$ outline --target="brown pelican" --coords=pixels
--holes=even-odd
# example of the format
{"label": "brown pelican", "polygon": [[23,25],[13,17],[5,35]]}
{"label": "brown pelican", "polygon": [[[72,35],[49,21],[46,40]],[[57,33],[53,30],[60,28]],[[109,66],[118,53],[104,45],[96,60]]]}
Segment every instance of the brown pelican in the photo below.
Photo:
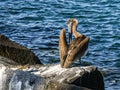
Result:
{"label": "brown pelican", "polygon": [[[78,32],[77,31],[78,20],[73,18],[74,19],[69,19],[68,23],[69,39],[69,45],[67,44],[66,35],[65,29],[62,29],[60,33],[59,43],[59,47],[60,57],[61,67],[66,68],[70,67],[71,64],[75,61],[83,56],[84,56],[85,53],[88,47],[89,39],[89,38],[82,34],[81,34]],[[73,34],[75,38],[72,42],[72,34]]]}

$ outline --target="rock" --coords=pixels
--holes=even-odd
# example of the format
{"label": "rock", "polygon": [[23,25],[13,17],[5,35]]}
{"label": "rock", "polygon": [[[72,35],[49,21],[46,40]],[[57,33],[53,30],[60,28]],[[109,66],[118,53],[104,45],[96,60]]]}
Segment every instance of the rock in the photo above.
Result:
{"label": "rock", "polygon": [[49,80],[44,78],[40,76],[35,76],[37,75],[31,74],[31,73],[27,71],[25,72],[26,71],[14,70],[16,71],[9,69],[11,68],[6,67],[2,65],[0,67],[1,68],[0,75],[1,76],[0,81],[1,81],[0,84],[0,90],[91,90],[83,87],[80,87],[73,85],[62,83],[59,82],[54,80]]}
{"label": "rock", "polygon": [[0,56],[0,64],[2,64],[6,66],[15,65],[20,65],[16,62],[14,62],[14,61],[9,59],[2,56]]}
{"label": "rock", "polygon": [[[95,67],[91,66],[83,67],[79,67],[65,68],[61,68],[61,66],[59,65],[49,65],[45,66],[35,65],[29,65],[25,66],[17,66],[5,67],[13,71],[14,73],[17,73],[19,69],[19,73],[18,76],[22,76],[16,78],[19,79],[20,77],[20,81],[22,79],[22,84],[20,85],[24,85],[23,83],[28,83],[27,80],[29,81],[33,80],[31,83],[35,82],[33,83],[37,82],[38,86],[34,85],[32,86],[36,86],[34,88],[40,88],[39,89],[30,89],[33,90],[63,90],[89,90],[89,89],[93,90],[104,90],[104,84],[103,77],[99,70]],[[44,89],[40,89],[41,85],[42,85],[46,88]],[[6,69],[4,73],[8,75],[1,75],[1,76],[5,76],[10,75],[6,73]],[[36,78],[42,78],[42,81],[38,83],[41,79],[40,80]],[[31,76],[38,77],[33,79],[32,80]],[[19,80],[15,81],[21,83]],[[12,85],[14,83],[10,81]],[[27,75],[22,75],[24,74],[26,74]],[[27,79],[26,80],[25,78],[29,78]],[[14,82],[15,80],[15,79],[13,80]],[[24,78],[24,81],[23,79],[22,78]],[[5,80],[6,81],[9,79]],[[1,73],[3,74],[3,72]],[[18,74],[14,74],[16,75]],[[21,75],[19,75],[20,73]],[[29,75],[30,73],[30,77]],[[86,88],[90,88],[88,89]],[[14,90],[16,90],[15,88]],[[23,88],[22,90],[24,90]],[[23,71],[20,71],[21,70]],[[13,75],[12,76],[13,78]]]}
{"label": "rock", "polygon": [[10,59],[12,63],[12,59],[15,63],[16,61],[16,64],[22,65],[29,64],[31,65],[36,64],[42,64],[37,56],[35,56],[35,54],[30,50],[23,46],[18,44],[19,43],[15,43],[15,42],[10,40],[6,37],[4,35],[0,34],[0,55],[6,57]]}
{"label": "rock", "polygon": [[47,66],[43,67],[45,66],[39,68],[39,75],[45,78],[48,78],[53,80],[57,80],[59,82],[70,84],[80,86],[89,88],[93,90],[104,90],[104,82],[103,77],[101,73],[97,68],[97,67],[90,66],[84,67],[74,67],[66,69],[67,68],[61,68],[61,66],[59,65],[49,65],[51,66]]}
{"label": "rock", "polygon": [[42,88],[44,88],[45,82],[44,78],[31,74],[28,72],[21,71],[19,70],[15,70],[15,71],[8,68],[4,66],[0,67],[1,68],[0,75],[1,76],[0,81],[1,81],[0,84],[0,90],[39,90],[34,88],[38,88],[38,85],[40,89],[41,88],[41,90],[45,90],[43,89]]}
{"label": "rock", "polygon": [[84,87],[79,87],[75,85],[69,84],[61,83],[54,81],[49,81],[48,85],[47,86],[47,90],[92,90]]}

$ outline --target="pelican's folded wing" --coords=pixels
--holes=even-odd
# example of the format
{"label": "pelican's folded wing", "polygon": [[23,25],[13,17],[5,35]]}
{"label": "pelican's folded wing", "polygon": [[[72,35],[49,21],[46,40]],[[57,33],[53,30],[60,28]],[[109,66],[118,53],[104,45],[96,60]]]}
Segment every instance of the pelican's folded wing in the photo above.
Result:
{"label": "pelican's folded wing", "polygon": [[81,58],[85,53],[85,51],[86,51],[88,47],[89,39],[88,37],[85,37],[81,38],[77,38],[70,44],[67,57],[66,56],[66,60],[63,67],[66,68],[70,67],[70,66],[73,62],[74,61],[77,59]]}
{"label": "pelican's folded wing", "polygon": [[68,46],[66,39],[65,29],[62,29],[60,33],[59,42],[59,51],[60,57],[61,67],[63,67],[65,61],[67,56],[67,52]]}

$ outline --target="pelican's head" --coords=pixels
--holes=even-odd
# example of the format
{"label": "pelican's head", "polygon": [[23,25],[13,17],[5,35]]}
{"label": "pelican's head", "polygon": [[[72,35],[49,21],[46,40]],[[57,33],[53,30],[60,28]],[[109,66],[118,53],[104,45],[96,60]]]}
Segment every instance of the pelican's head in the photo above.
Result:
{"label": "pelican's head", "polygon": [[78,22],[78,20],[74,18],[70,18],[72,19],[69,19],[67,23],[68,27],[69,37],[69,43],[71,43],[72,39],[73,26],[77,26]]}

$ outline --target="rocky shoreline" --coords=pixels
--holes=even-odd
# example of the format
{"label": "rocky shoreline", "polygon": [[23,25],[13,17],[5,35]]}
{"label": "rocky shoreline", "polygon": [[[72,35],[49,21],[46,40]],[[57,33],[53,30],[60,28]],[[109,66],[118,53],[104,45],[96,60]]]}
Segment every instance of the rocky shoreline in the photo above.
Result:
{"label": "rocky shoreline", "polygon": [[22,46],[17,43],[12,41],[8,38],[1,34],[0,35],[0,70],[1,68],[0,75],[0,87],[1,85],[0,90],[104,90],[104,82],[103,77],[101,73],[98,69],[97,67],[91,66],[81,67],[63,68],[62,69],[60,65],[42,65],[42,64],[38,58],[33,52],[25,47]]}

